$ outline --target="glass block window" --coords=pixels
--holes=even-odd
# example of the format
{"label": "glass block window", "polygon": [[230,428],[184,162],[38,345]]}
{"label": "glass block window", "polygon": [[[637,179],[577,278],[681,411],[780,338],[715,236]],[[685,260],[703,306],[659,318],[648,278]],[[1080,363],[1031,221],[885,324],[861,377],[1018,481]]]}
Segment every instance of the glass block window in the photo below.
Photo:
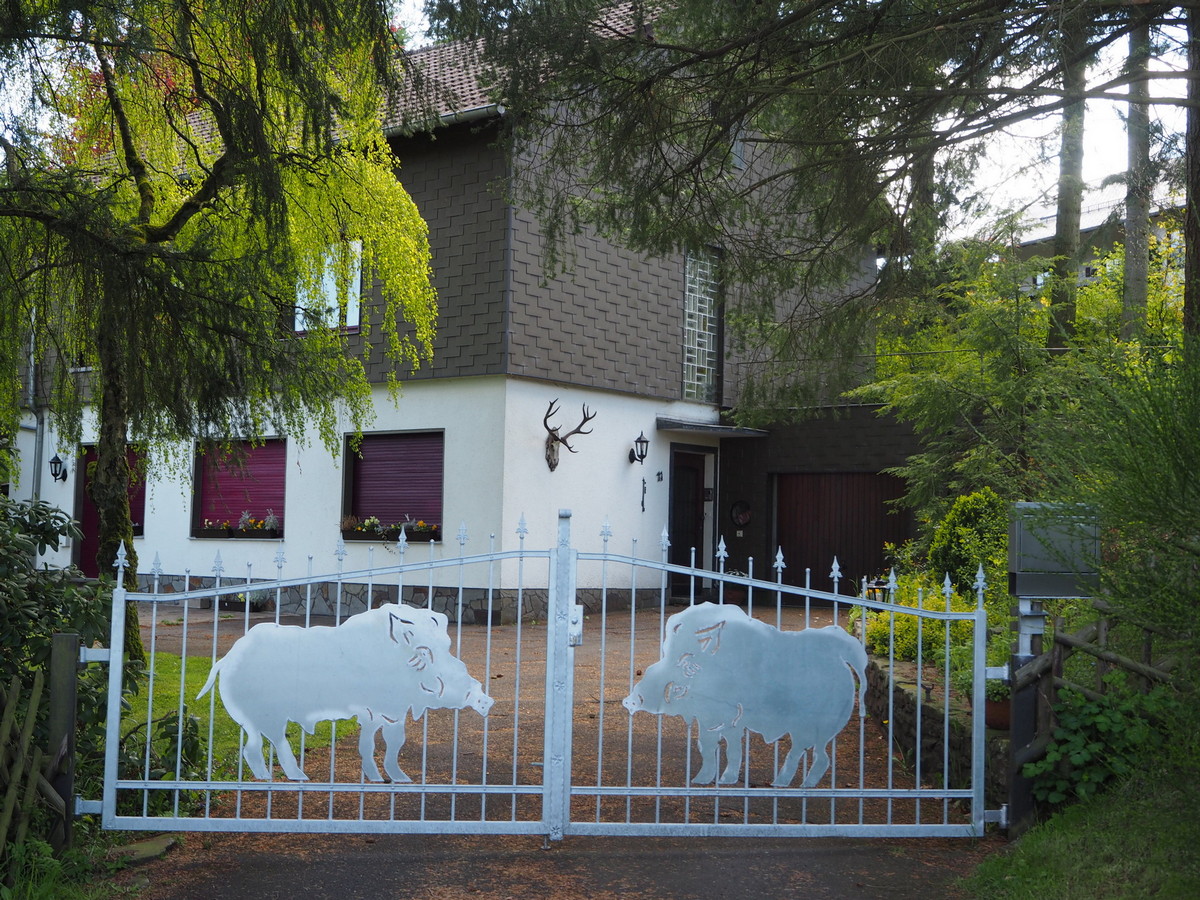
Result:
{"label": "glass block window", "polygon": [[714,250],[689,251],[685,259],[685,305],[684,338],[683,399],[711,402],[716,400],[718,356],[718,319],[721,289],[719,256]]}

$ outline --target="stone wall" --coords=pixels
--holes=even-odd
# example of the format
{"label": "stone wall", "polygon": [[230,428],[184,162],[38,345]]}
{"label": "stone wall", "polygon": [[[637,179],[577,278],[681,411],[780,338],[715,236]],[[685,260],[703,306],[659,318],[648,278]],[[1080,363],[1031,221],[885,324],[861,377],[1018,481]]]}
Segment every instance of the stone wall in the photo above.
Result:
{"label": "stone wall", "polygon": [[[923,777],[942,776],[944,759],[943,740],[945,719],[942,707],[926,702],[918,704],[916,693],[904,685],[894,684],[892,691],[892,709],[888,707],[888,674],[885,667],[873,659],[868,662],[866,704],[870,717],[885,734],[888,730],[889,714],[895,748],[909,766],[915,768],[918,749],[917,726],[917,710],[920,705],[920,756]],[[985,751],[985,798],[988,808],[996,808],[1007,801],[1009,758],[1009,742],[1006,733],[988,731]],[[969,717],[952,711],[950,719],[949,755],[949,786],[954,789],[964,789],[970,787],[971,767],[971,722]]]}

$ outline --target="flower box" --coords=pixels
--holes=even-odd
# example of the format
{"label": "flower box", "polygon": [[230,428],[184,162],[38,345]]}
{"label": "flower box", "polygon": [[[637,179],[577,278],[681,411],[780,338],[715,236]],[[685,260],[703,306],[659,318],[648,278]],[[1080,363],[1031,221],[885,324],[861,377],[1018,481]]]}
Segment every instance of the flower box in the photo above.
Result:
{"label": "flower box", "polygon": [[235,528],[229,530],[229,537],[236,538],[251,539],[272,540],[279,539],[282,535],[282,529],[274,528],[242,529]]}
{"label": "flower box", "polygon": [[373,529],[342,528],[341,533],[344,540],[353,541],[398,542],[402,530],[406,532],[407,542],[412,543],[441,542],[441,532],[439,528],[418,530],[397,528]]}
{"label": "flower box", "polygon": [[282,538],[282,529],[269,529],[265,528],[253,529],[242,529],[226,527],[202,527],[193,530],[192,537],[206,539],[245,539],[276,540]]}

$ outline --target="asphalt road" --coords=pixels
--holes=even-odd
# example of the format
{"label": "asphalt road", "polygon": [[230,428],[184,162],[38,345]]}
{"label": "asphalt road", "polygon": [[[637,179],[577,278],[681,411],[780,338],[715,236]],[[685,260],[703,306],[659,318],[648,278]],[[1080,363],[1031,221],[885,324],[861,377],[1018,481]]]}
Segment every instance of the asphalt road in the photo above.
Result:
{"label": "asphalt road", "polygon": [[568,838],[545,849],[537,837],[258,835],[189,835],[163,858],[116,874],[117,883],[139,887],[138,900],[229,900],[281,898],[468,900],[642,900],[673,900],[859,898],[951,898],[964,896],[954,884],[983,858],[1003,848],[1002,839],[899,839],[895,840],[712,838]]}

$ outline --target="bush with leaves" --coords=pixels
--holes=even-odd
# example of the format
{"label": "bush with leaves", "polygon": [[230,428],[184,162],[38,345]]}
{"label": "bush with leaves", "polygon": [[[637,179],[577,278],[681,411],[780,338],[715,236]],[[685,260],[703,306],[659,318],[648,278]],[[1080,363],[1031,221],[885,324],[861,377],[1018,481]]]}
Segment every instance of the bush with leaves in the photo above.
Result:
{"label": "bush with leaves", "polygon": [[[865,642],[868,652],[880,656],[889,656],[889,646],[896,660],[915,661],[919,644],[923,663],[940,663],[944,660],[946,625],[944,621],[912,614],[869,611],[866,616]],[[916,573],[898,578],[893,603],[907,608],[946,611],[946,601],[942,586],[926,573]],[[951,623],[951,645],[970,644],[973,627],[971,621],[962,620]],[[956,593],[951,594],[950,611],[961,612],[974,610],[976,605],[974,598],[965,598]]]}
{"label": "bush with leaves", "polygon": [[1009,613],[1007,586],[1009,504],[988,486],[977,491],[958,497],[934,530],[928,553],[928,570],[940,579],[948,574],[957,591],[973,596],[980,566],[982,565],[986,581],[985,602],[991,627],[1001,627],[1007,624]]}
{"label": "bush with leaves", "polygon": [[1113,779],[1129,776],[1158,753],[1165,740],[1167,725],[1177,717],[1180,702],[1174,689],[1160,685],[1144,694],[1128,689],[1122,673],[1115,673],[1108,678],[1110,691],[1099,698],[1090,698],[1069,689],[1063,691],[1055,708],[1059,723],[1044,759],[1024,765],[1023,775],[1033,780],[1033,793],[1038,800],[1053,805],[1092,796]]}
{"label": "bush with leaves", "polygon": [[[108,641],[107,607],[92,586],[82,581],[79,571],[38,566],[36,556],[49,550],[57,550],[66,538],[79,538],[78,527],[61,511],[43,502],[19,502],[0,496],[0,677],[6,690],[17,680],[19,704],[26,704],[36,671],[46,669],[50,658],[53,635],[58,632],[78,632],[84,645]],[[94,760],[97,768],[101,758],[103,701],[107,689],[103,679],[84,677],[80,689],[81,726],[76,739],[81,758]],[[48,700],[46,693],[36,714],[35,744],[45,747]],[[26,715],[28,709],[18,706],[18,721]],[[87,763],[76,766],[86,773]]]}

